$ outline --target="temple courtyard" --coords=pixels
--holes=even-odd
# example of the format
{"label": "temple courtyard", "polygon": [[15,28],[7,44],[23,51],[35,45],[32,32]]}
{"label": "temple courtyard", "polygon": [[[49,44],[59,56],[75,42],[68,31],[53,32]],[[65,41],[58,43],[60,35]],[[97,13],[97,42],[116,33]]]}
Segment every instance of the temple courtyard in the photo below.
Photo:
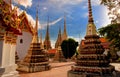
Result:
{"label": "temple courtyard", "polygon": [[[71,69],[71,66],[75,64],[74,62],[63,62],[59,63],[50,63],[52,69],[48,71],[39,72],[33,73],[25,73],[21,72],[20,75],[20,77],[67,77],[67,71]],[[117,70],[116,77],[120,77],[120,72],[117,71],[120,71],[120,63],[111,63],[111,65],[115,66],[116,72]]]}

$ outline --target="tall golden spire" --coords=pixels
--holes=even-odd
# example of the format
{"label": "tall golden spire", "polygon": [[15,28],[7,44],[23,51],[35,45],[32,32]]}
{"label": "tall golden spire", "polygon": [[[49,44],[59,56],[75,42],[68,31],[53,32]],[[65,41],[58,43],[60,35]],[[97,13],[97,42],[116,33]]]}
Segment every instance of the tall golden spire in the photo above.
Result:
{"label": "tall golden spire", "polygon": [[37,7],[36,16],[36,23],[34,33],[32,43],[38,43],[38,9]]}
{"label": "tall golden spire", "polygon": [[66,40],[67,39],[67,35],[66,26],[66,15],[64,15],[64,31],[62,36],[62,40]]}
{"label": "tall golden spire", "polygon": [[49,33],[49,17],[48,15],[47,27],[45,39],[44,44],[44,48],[48,50],[49,49],[51,49],[51,45]]}
{"label": "tall golden spire", "polygon": [[48,17],[47,26],[46,35],[45,39],[48,40],[50,39],[49,34],[49,15]]}
{"label": "tall golden spire", "polygon": [[96,30],[96,26],[95,26],[93,18],[92,13],[91,0],[88,0],[88,14],[89,12],[88,21],[87,31],[86,35],[96,35],[97,34]]}
{"label": "tall golden spire", "polygon": [[88,0],[88,7],[89,17],[88,21],[89,23],[93,23],[94,22],[92,14],[92,9],[91,4],[91,0]]}
{"label": "tall golden spire", "polygon": [[61,31],[61,27],[59,27],[59,31],[57,40],[55,44],[55,48],[57,48],[61,45],[62,41]]}

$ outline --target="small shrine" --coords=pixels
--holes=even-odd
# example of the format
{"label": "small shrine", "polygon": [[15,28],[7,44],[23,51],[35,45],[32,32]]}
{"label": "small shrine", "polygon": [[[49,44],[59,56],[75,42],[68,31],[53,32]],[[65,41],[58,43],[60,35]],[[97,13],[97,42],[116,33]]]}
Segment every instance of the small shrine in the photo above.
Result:
{"label": "small shrine", "polygon": [[100,40],[98,39],[100,38],[97,34],[96,27],[94,23],[94,21],[92,15],[91,0],[88,0],[89,17],[88,23],[87,30],[84,43],[84,47],[81,47],[80,51],[81,50],[76,62],[77,63],[73,66],[72,67],[70,71],[68,71],[68,77],[114,77],[113,74],[114,69],[115,71],[115,67],[110,65],[109,62],[110,64],[109,58],[104,54],[102,53],[104,53],[104,49],[102,45]]}
{"label": "small shrine", "polygon": [[30,47],[26,56],[20,63],[19,65],[18,63],[18,69],[17,70],[25,72],[30,72],[28,73],[37,72],[48,70],[50,69],[49,60],[47,53],[41,48],[41,43],[39,43],[38,34],[38,12],[37,10],[36,21],[36,27],[35,28],[33,37],[32,42],[30,45]]}

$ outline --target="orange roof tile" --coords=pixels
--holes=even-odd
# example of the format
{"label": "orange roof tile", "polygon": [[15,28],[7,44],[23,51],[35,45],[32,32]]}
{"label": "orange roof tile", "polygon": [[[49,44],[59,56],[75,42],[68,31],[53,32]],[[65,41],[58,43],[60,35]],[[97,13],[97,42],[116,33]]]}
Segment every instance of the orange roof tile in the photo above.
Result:
{"label": "orange roof tile", "polygon": [[101,37],[99,38],[102,43],[104,42],[108,42],[108,40],[106,39],[107,38]]}
{"label": "orange roof tile", "polygon": [[[109,48],[110,42],[108,42],[108,40],[106,38],[102,37],[98,38],[100,39],[101,43],[105,49]],[[79,45],[84,46],[84,41],[86,40],[81,40],[81,44]]]}
{"label": "orange roof tile", "polygon": [[48,49],[48,54],[55,54],[57,50],[58,49],[50,49],[49,51]]}

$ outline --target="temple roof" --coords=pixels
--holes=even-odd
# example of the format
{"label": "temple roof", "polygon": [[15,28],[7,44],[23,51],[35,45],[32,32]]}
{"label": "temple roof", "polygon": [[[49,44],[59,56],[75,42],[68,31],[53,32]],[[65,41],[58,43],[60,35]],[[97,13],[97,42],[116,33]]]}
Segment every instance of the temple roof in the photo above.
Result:
{"label": "temple roof", "polygon": [[3,0],[1,0],[0,3],[0,20],[2,25],[0,26],[6,27],[6,31],[10,31],[15,33],[16,34],[21,34],[19,27],[18,29],[20,19],[18,18],[17,13],[17,7],[14,7],[14,9],[12,9],[11,5],[6,2]]}
{"label": "temple roof", "polygon": [[19,27],[22,31],[27,31],[31,33],[33,36],[33,31],[34,33],[33,28],[33,27],[29,21],[28,22],[28,18],[25,11],[23,11],[19,16],[19,17],[21,21]]}
{"label": "temple roof", "polygon": [[48,54],[55,54],[57,50],[58,49],[50,49],[49,51],[48,49]]}

